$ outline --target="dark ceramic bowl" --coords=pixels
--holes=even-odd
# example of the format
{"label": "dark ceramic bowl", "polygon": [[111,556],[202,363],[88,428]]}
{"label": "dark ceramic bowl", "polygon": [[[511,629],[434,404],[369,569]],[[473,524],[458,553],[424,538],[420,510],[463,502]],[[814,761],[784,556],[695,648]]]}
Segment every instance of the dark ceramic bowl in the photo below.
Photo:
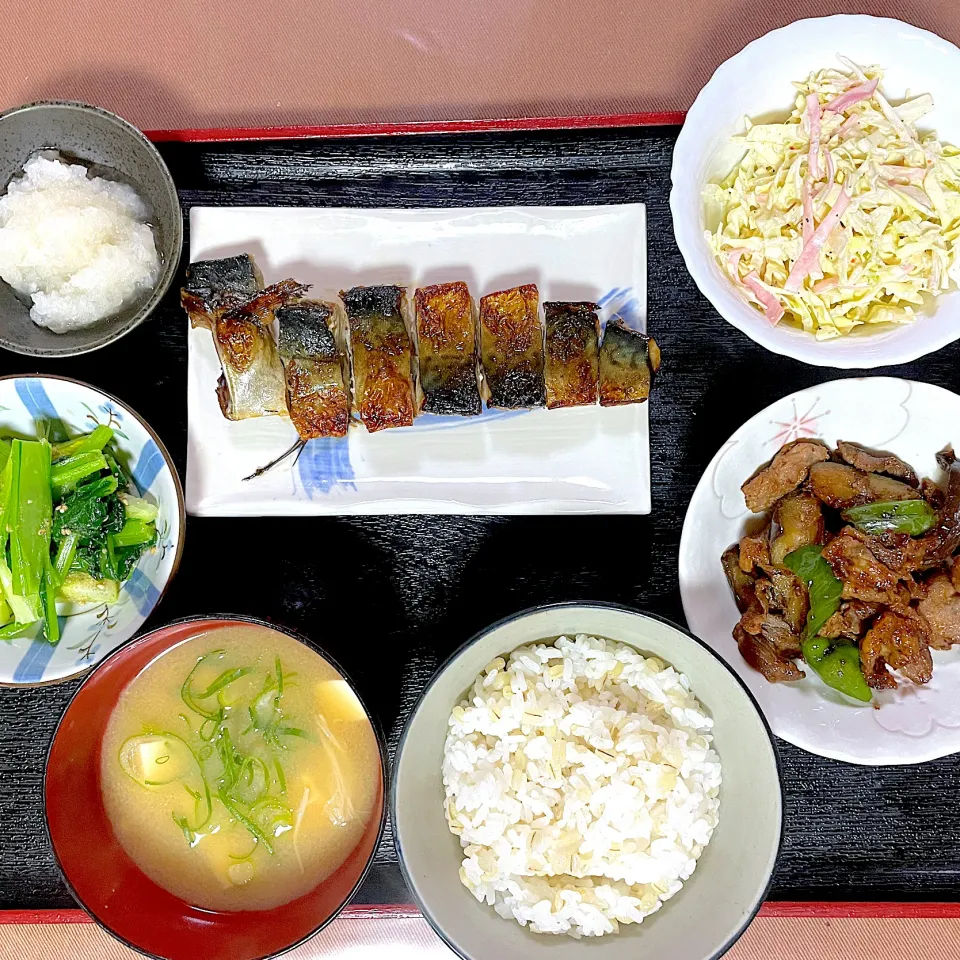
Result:
{"label": "dark ceramic bowl", "polygon": [[110,168],[135,188],[150,208],[162,270],[153,290],[117,314],[81,330],[58,334],[35,324],[29,317],[29,306],[5,283],[0,280],[0,346],[21,354],[43,357],[65,357],[90,352],[117,340],[148,317],[169,288],[178,267],[183,237],[181,210],[172,176],[156,149],[141,132],[122,119],[102,109],[81,103],[44,101],[18,107],[0,114],[0,192],[19,173],[32,155],[42,150],[58,150],[70,159]]}
{"label": "dark ceramic bowl", "polygon": [[312,891],[290,902],[268,910],[218,911],[196,908],[158,886],[137,867],[118,842],[107,815],[100,787],[100,760],[102,737],[121,692],[157,656],[195,635],[231,626],[258,625],[283,633],[307,645],[338,671],[356,693],[356,688],[335,661],[291,631],[255,618],[210,616],[177,621],[127,643],[100,663],[77,690],[56,730],[47,759],[44,784],[46,824],[54,855],[69,889],[80,905],[113,936],[141,953],[160,960],[258,960],[275,957],[305,941],[334,919],[356,892],[372,862],[384,829],[386,813],[386,754],[383,738],[371,719],[371,724],[380,748],[379,791],[366,831],[345,861]]}

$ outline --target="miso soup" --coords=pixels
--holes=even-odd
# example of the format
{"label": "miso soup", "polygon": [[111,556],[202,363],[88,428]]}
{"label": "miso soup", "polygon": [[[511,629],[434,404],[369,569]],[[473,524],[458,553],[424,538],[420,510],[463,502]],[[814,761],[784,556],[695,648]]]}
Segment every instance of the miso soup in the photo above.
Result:
{"label": "miso soup", "polygon": [[101,754],[101,784],[107,813],[121,846],[145,874],[168,891],[195,906],[216,910],[260,910],[284,904],[312,890],[344,862],[361,838],[374,811],[382,781],[381,762],[376,736],[359,700],[339,673],[316,653],[289,636],[259,625],[220,628],[194,636],[161,655],[144,669],[122,693],[108,723]]}

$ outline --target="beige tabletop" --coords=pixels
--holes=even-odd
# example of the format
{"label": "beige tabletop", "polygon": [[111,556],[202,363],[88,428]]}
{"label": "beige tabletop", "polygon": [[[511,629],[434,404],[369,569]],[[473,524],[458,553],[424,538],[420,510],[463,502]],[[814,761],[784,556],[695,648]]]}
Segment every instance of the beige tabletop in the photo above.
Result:
{"label": "beige tabletop", "polygon": [[[777,917],[760,915],[726,956],[728,960],[799,960],[804,957],[819,960],[939,960],[960,955],[960,922],[954,918]],[[404,917],[366,918],[362,915],[346,916],[335,921],[323,932],[286,956],[291,960],[379,960],[387,955],[394,960],[455,960],[454,954],[442,944],[423,919],[413,914]],[[20,960],[135,960],[139,955],[117,943],[93,924],[13,924],[0,922],[0,956]]]}
{"label": "beige tabletop", "polygon": [[897,16],[960,43],[960,4],[955,0],[764,0],[339,0],[32,0],[4,19],[5,54],[0,76],[0,105],[9,106],[41,98],[81,99],[113,109],[144,129],[224,128],[675,111],[685,109],[714,68],[749,40],[799,17],[844,12]]}

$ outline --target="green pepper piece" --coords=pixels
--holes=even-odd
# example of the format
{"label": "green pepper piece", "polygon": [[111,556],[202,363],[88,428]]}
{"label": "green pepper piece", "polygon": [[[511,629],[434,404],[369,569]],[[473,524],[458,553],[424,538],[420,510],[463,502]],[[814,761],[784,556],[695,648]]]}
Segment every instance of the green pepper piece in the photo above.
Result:
{"label": "green pepper piece", "polygon": [[872,700],[872,693],[863,675],[860,660],[859,650],[854,644],[844,643],[831,647],[831,640],[816,636],[810,639],[802,641],[801,648],[805,661],[817,674],[826,685],[856,700],[867,703]]}
{"label": "green pepper piece", "polygon": [[809,545],[792,552],[784,558],[784,565],[806,583],[809,597],[809,610],[803,634],[804,641],[815,638],[821,628],[839,608],[842,592],[842,582],[835,577],[829,563],[821,557],[822,546],[817,545]]}
{"label": "green pepper piece", "polygon": [[842,512],[841,517],[866,534],[874,535],[888,532],[901,533],[917,536],[924,534],[936,524],[937,519],[935,511],[925,500],[906,500],[900,501],[878,502],[850,508]]}

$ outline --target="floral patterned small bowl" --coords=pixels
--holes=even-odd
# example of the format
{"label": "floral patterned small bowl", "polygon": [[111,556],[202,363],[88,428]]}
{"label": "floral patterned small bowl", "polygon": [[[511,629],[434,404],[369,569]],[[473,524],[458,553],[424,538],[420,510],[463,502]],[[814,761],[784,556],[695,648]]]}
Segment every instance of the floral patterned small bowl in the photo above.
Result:
{"label": "floral patterned small bowl", "polygon": [[44,430],[52,440],[88,432],[101,423],[115,429],[113,445],[142,497],[157,503],[159,542],[154,549],[144,554],[129,580],[123,584],[117,603],[80,606],[58,604],[62,638],[57,645],[25,638],[0,644],[0,685],[33,685],[53,683],[78,675],[135,635],[155,608],[178,567],[183,547],[184,505],[180,479],[167,450],[152,428],[135,412],[115,398],[79,381],[49,375],[0,377],[0,435],[38,436]]}

